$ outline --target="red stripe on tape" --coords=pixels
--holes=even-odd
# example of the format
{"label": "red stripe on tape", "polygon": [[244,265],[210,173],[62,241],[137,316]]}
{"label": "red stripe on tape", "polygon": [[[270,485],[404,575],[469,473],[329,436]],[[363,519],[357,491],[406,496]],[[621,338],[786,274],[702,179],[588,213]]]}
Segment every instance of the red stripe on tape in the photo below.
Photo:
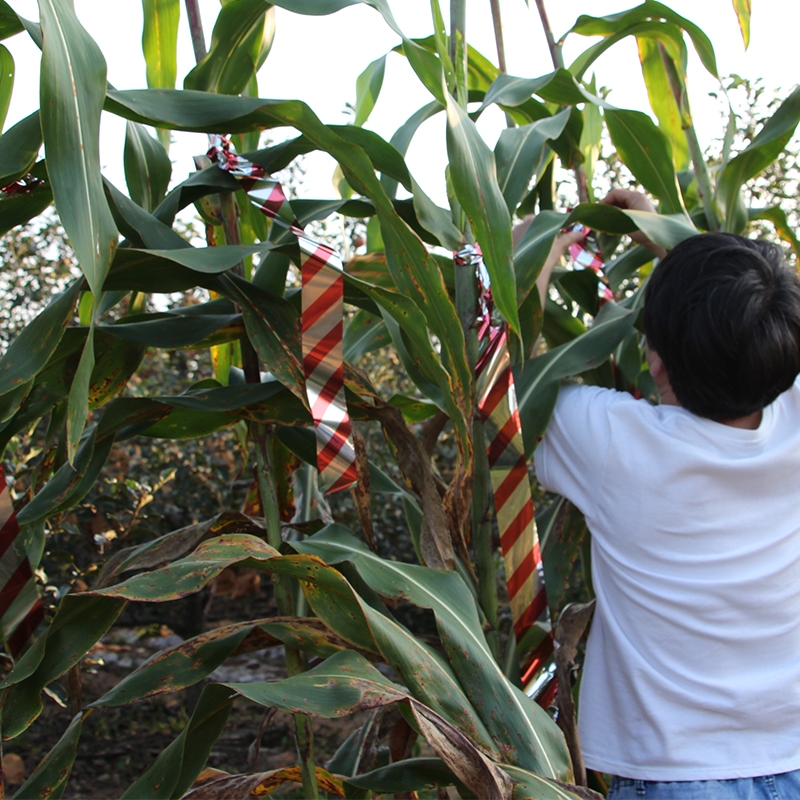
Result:
{"label": "red stripe on tape", "polygon": [[501,374],[490,390],[480,409],[482,420],[486,421],[496,409],[499,403],[505,399],[511,384],[509,380],[511,373],[510,368],[506,368]]}
{"label": "red stripe on tape", "polygon": [[533,506],[531,501],[527,501],[513,521],[509,524],[507,528],[501,532],[501,543],[504,556],[509,552],[522,534],[535,518]]}
{"label": "red stripe on tape", "polygon": [[309,378],[317,368],[329,355],[334,348],[341,343],[343,334],[343,326],[340,320],[325,336],[321,338],[315,346],[304,356],[303,363],[305,377]]}
{"label": "red stripe on tape", "polygon": [[[0,532],[0,558],[2,558],[10,546],[12,545],[19,533],[19,527],[15,513],[12,513]],[[0,478],[2,478],[1,473]]]}
{"label": "red stripe on tape", "polygon": [[520,429],[520,421],[518,413],[515,410],[497,434],[488,449],[487,454],[491,469],[503,454],[513,439]]}
{"label": "red stripe on tape", "polygon": [[528,476],[526,459],[524,455],[522,455],[503,480],[494,493],[495,507],[497,513],[499,514],[504,505],[513,494],[522,480],[527,480]]}
{"label": "red stripe on tape", "polygon": [[336,278],[332,284],[317,298],[312,302],[310,306],[304,309],[302,315],[302,330],[304,334],[318,322],[324,315],[336,310],[342,299],[343,295],[343,281],[341,273],[338,273]]}
{"label": "red stripe on tape", "polygon": [[27,582],[33,577],[29,561],[26,557],[19,565],[7,582],[0,590],[0,619],[4,616],[13,602],[22,590]]}

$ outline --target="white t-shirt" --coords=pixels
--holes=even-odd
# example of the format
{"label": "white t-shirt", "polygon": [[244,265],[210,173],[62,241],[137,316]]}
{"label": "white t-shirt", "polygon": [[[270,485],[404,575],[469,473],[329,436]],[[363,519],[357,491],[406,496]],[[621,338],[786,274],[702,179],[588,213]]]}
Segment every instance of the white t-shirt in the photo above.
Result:
{"label": "white t-shirt", "polygon": [[543,487],[568,497],[585,515],[592,538],[593,579],[597,597],[580,692],[579,729],[587,767],[621,776],[659,781],[725,779],[780,773],[800,768],[800,382],[764,410],[758,430],[739,429],[704,419],[676,406],[653,406],[626,393],[586,386],[568,386],[561,390],[552,421],[535,454],[537,475]]}

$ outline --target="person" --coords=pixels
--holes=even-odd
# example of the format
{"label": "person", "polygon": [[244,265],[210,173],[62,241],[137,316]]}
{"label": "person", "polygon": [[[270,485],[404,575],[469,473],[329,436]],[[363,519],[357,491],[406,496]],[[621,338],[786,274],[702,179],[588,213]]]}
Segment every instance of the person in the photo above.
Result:
{"label": "person", "polygon": [[[543,488],[567,497],[584,513],[592,538],[592,576],[597,599],[580,686],[579,729],[586,766],[612,776],[609,798],[800,799],[800,380],[800,283],[776,246],[726,233],[706,233],[686,239],[667,253],[639,234],[637,239],[663,256],[645,286],[643,321],[647,345],[646,358],[661,399],[658,406],[624,392],[579,384],[562,387],[552,419],[535,454],[536,475]],[[616,190],[604,201],[625,208],[655,210],[644,195]],[[547,272],[578,234],[570,233],[556,241],[545,266]]]}

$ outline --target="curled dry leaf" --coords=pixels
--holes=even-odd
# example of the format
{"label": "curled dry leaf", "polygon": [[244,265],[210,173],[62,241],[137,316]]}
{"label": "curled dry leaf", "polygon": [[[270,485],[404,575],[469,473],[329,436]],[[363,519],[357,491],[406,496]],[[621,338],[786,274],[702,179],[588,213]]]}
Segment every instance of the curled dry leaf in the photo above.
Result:
{"label": "curled dry leaf", "polygon": [[595,600],[588,603],[567,605],[560,614],[555,630],[557,677],[558,685],[557,700],[559,709],[558,724],[564,734],[572,759],[576,783],[581,786],[586,786],[586,774],[577,727],[570,675],[577,653],[577,646],[592,616],[595,606]]}
{"label": "curled dry leaf", "polygon": [[[267,772],[243,775],[228,776],[204,782],[184,795],[184,800],[248,800],[269,795],[281,786],[288,782],[302,783],[301,767],[288,767]],[[337,797],[345,797],[342,781],[320,767],[316,767],[317,782],[321,790]]]}
{"label": "curled dry leaf", "polygon": [[400,411],[389,404],[382,403],[373,408],[370,414],[380,421],[387,436],[396,447],[399,466],[407,482],[420,497],[423,515],[420,546],[425,565],[434,568],[455,570],[455,558],[448,521],[444,506],[437,489],[429,458],[424,451],[420,443],[407,427]]}

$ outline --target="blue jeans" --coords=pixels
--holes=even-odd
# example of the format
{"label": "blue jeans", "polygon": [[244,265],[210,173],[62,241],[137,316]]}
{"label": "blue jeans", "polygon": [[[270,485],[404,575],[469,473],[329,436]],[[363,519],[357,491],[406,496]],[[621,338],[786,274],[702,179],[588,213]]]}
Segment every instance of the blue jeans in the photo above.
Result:
{"label": "blue jeans", "polygon": [[785,773],[758,777],[723,780],[683,781],[660,782],[631,779],[613,776],[608,795],[608,800],[640,800],[644,798],[651,800],[800,800],[800,770]]}

